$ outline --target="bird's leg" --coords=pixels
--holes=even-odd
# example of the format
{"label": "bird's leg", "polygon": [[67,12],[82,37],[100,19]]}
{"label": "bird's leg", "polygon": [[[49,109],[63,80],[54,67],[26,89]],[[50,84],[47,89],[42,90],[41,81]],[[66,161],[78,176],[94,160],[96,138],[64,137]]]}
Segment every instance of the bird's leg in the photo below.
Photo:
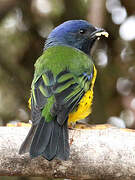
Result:
{"label": "bird's leg", "polygon": [[68,124],[68,128],[72,130],[75,129],[76,123],[77,122],[71,122],[69,123]]}

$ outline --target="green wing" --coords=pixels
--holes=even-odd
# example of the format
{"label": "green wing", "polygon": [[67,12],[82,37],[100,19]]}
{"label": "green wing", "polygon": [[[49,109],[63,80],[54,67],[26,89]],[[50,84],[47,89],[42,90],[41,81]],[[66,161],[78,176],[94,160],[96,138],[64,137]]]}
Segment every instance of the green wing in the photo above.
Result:
{"label": "green wing", "polygon": [[[68,117],[68,114],[74,110],[77,107],[80,100],[83,96],[86,91],[90,88],[93,75],[93,68],[91,72],[85,72],[81,74],[78,76],[76,76],[68,70],[66,69],[62,71],[55,78],[52,72],[48,71],[41,75],[35,84],[32,90],[32,118],[34,122],[34,123],[39,121],[37,120],[41,118],[40,116],[44,116],[46,121],[48,122],[52,120],[54,118],[53,117],[57,116],[57,120],[60,125],[62,125]],[[38,112],[39,113],[38,118],[37,117]]]}
{"label": "green wing", "polygon": [[[52,118],[52,116],[57,116],[58,123],[62,124],[68,116],[68,113],[72,111],[78,104],[83,95],[90,87],[93,75],[93,63],[89,57],[81,51],[77,49],[66,46],[53,46],[55,47],[48,48],[45,52],[37,61],[35,65],[35,72],[34,79],[32,85],[32,114],[34,124],[37,120],[38,113],[35,113],[35,109],[40,112],[41,115],[50,118],[45,120],[49,122]],[[35,114],[37,115],[35,119]],[[63,121],[59,119],[64,119]]]}

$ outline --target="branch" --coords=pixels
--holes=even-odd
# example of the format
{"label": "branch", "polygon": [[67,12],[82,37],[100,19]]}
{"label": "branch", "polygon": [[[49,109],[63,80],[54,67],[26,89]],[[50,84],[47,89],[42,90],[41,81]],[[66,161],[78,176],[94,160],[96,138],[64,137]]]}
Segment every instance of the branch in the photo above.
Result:
{"label": "branch", "polygon": [[[120,129],[107,125],[98,125],[89,127],[87,129],[83,129],[69,130],[71,146],[70,160],[68,161],[52,160],[54,161],[49,162],[41,157],[30,159],[28,154],[22,155],[18,155],[18,150],[21,144],[29,130],[29,127],[0,127],[0,176],[37,176],[57,178],[86,179],[110,179],[108,180],[114,179],[129,180],[135,178],[135,131],[126,129]],[[81,128],[86,128],[84,124]]]}
{"label": "branch", "polygon": [[103,27],[105,19],[105,11],[106,13],[105,4],[105,0],[100,1],[98,0],[93,0],[89,1],[88,13],[87,18],[90,23],[100,27]]}

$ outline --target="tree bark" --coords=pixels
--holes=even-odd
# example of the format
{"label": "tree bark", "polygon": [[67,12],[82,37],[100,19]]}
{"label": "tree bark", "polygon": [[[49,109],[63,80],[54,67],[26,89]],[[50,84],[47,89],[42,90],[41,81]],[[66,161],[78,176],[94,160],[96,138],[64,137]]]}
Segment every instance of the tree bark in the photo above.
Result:
{"label": "tree bark", "polygon": [[106,11],[105,6],[106,1],[104,0],[101,1],[97,0],[90,0],[89,3],[88,9],[88,13],[87,18],[90,23],[99,27],[103,27],[105,19],[105,15]]}
{"label": "tree bark", "polygon": [[29,130],[29,127],[0,127],[0,176],[37,176],[57,178],[80,179],[100,179],[109,180],[113,179],[128,180],[135,178],[135,131],[126,129],[120,129],[107,125],[99,125],[95,126],[85,127],[85,125],[81,125],[82,130],[78,128],[74,130],[69,130],[70,140],[70,146],[71,150],[70,155],[70,159],[67,161],[54,160],[50,162],[41,157],[39,157],[31,160],[28,154],[23,155],[19,155],[18,151],[21,144]]}

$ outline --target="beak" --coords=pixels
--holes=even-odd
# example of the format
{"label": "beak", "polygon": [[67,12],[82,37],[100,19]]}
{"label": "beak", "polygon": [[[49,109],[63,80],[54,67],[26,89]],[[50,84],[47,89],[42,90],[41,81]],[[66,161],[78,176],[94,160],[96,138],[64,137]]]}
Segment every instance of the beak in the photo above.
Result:
{"label": "beak", "polygon": [[91,34],[91,38],[98,38],[98,40],[101,36],[105,36],[107,39],[109,35],[108,32],[107,33],[104,29],[96,28],[98,29]]}

